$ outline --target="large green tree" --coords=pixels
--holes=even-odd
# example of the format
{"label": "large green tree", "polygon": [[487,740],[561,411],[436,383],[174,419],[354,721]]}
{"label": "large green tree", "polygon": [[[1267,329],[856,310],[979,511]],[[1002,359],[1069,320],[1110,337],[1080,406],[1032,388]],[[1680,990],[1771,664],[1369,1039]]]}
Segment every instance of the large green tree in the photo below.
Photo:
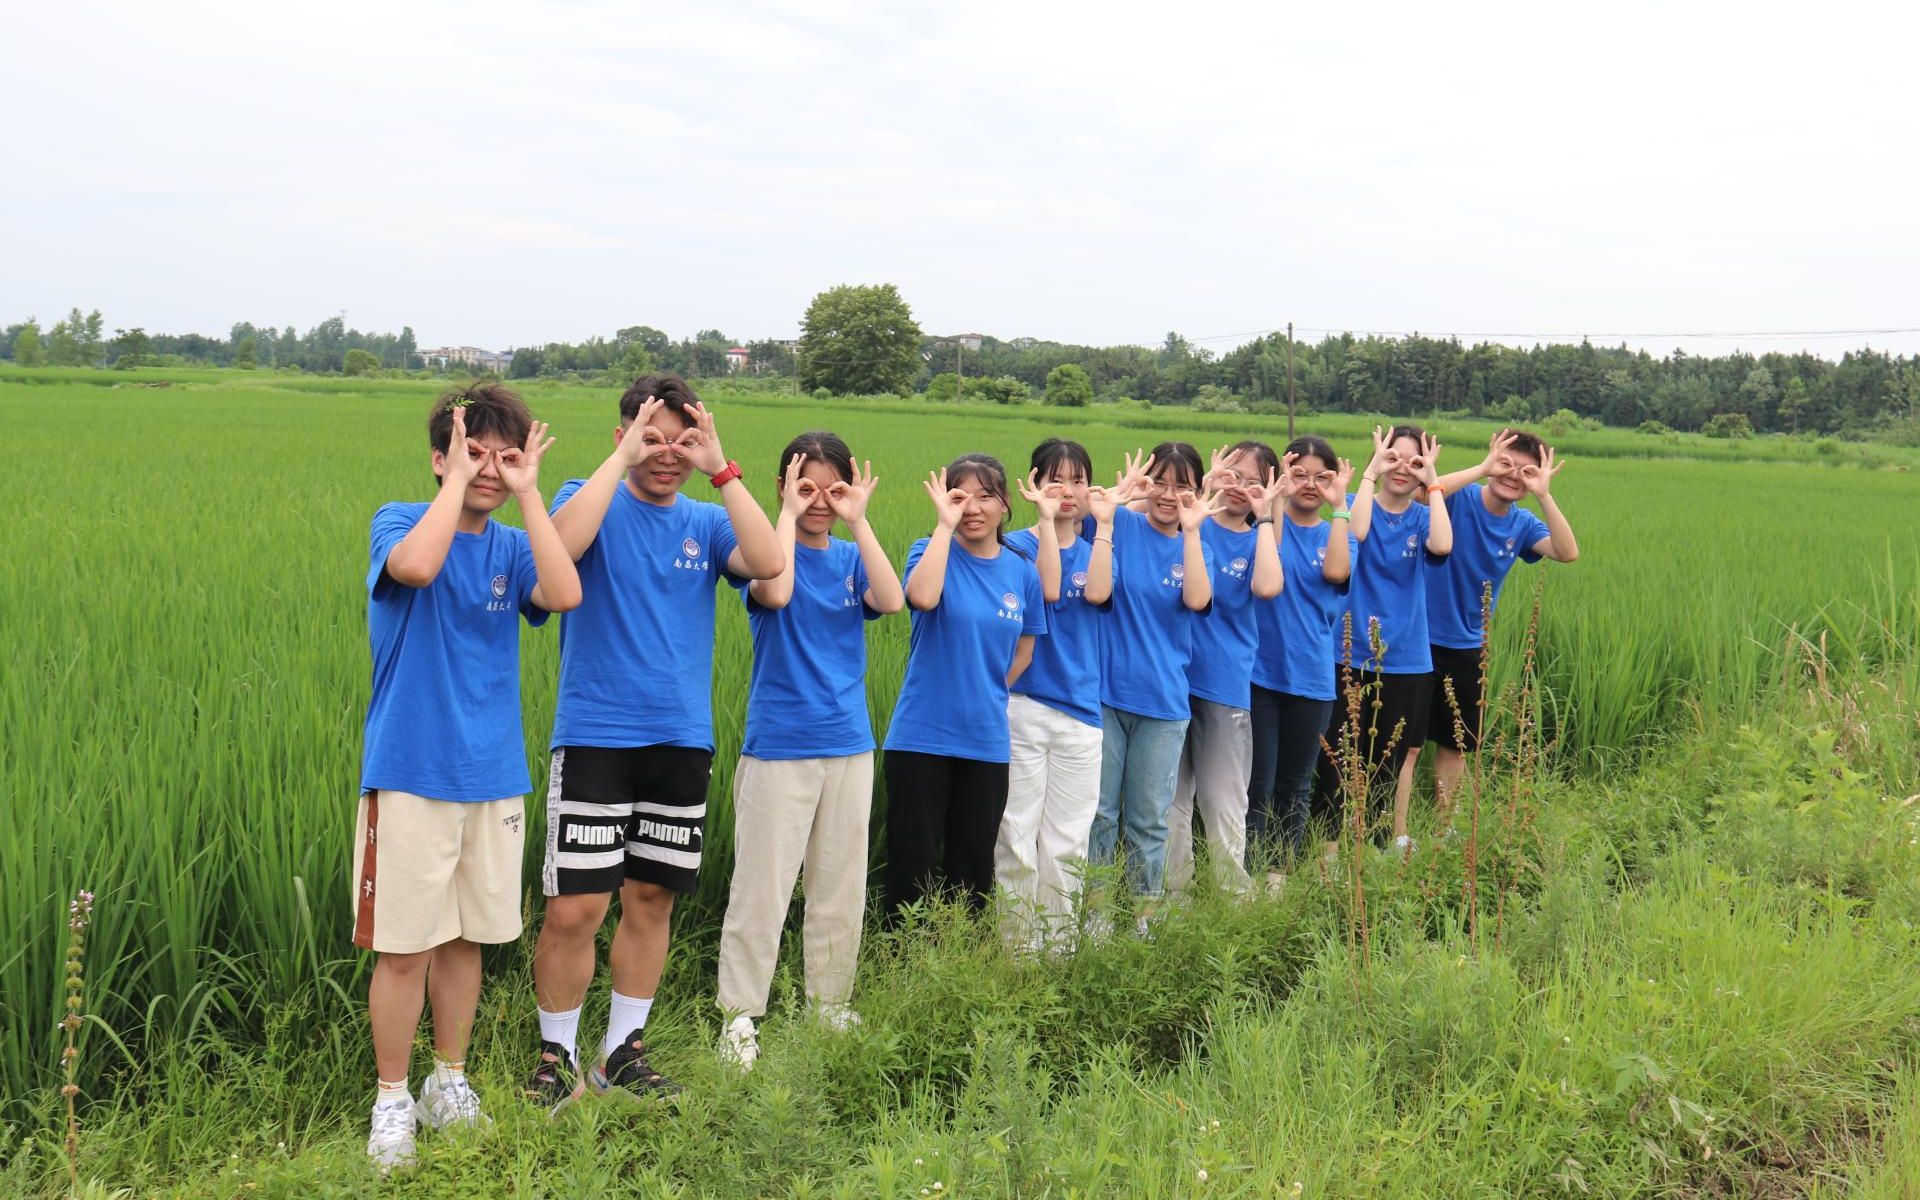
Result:
{"label": "large green tree", "polygon": [[922,336],[909,307],[893,284],[870,286],[841,285],[816,295],[803,319],[800,346],[801,387],[808,390],[824,388],[838,394],[905,393],[921,366],[918,347]]}
{"label": "large green tree", "polygon": [[1046,377],[1045,398],[1047,404],[1066,406],[1086,406],[1093,402],[1093,387],[1089,376],[1085,369],[1076,364],[1063,364],[1052,369]]}
{"label": "large green tree", "polygon": [[24,366],[40,366],[44,360],[44,354],[40,330],[37,319],[31,318],[20,328],[13,342],[13,360],[18,364]]}

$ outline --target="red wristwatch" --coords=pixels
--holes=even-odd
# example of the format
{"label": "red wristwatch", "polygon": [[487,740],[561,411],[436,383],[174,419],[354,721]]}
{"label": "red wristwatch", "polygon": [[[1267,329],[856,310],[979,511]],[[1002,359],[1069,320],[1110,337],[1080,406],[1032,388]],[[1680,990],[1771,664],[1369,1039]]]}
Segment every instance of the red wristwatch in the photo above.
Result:
{"label": "red wristwatch", "polygon": [[710,477],[711,484],[716,490],[722,488],[727,483],[742,477],[743,473],[738,463],[732,460],[728,460],[722,470]]}

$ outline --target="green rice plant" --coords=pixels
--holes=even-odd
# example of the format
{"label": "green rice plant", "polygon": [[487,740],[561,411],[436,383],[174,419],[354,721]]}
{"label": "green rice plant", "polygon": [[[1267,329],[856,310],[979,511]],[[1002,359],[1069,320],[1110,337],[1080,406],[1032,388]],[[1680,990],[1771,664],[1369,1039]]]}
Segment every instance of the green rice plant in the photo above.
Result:
{"label": "green rice plant", "polygon": [[[0,1120],[26,1120],[59,1073],[52,1027],[63,999],[59,923],[66,897],[84,883],[100,897],[89,946],[88,1094],[152,1085],[155,1047],[212,1040],[256,1045],[291,1004],[339,1014],[356,1008],[368,964],[349,948],[348,850],[368,675],[363,586],[368,518],[382,501],[429,496],[424,423],[433,381],[325,379],[259,372],[67,372],[0,369],[0,409],[16,432],[8,560],[0,572],[0,633],[10,657],[0,692],[0,931]],[[1889,703],[1861,704],[1862,744],[1913,793],[1914,659],[1920,533],[1893,517],[1912,503],[1911,477],[1895,471],[1837,470],[1772,439],[1672,459],[1615,455],[1597,433],[1555,488],[1582,537],[1581,562],[1520,569],[1492,634],[1494,688],[1519,678],[1529,571],[1545,578],[1537,637],[1540,743],[1556,747],[1547,768],[1569,779],[1615,775],[1763,709],[1790,664],[1782,646],[1821,643],[1846,669],[1875,669]],[[1057,431],[1085,440],[1102,475],[1129,449],[1174,435],[1213,445],[1233,435],[1283,437],[1274,418],[800,400],[716,391],[721,436],[757,494],[770,502],[777,449],[802,428],[834,427],[883,477],[871,519],[896,562],[932,522],[917,480],[962,450],[986,449],[1018,471],[1034,442]],[[750,648],[739,600],[722,590],[715,659],[716,766],[705,882],[683,909],[672,981],[693,988],[709,966],[730,867],[732,769],[739,750]],[[542,486],[589,473],[611,445],[616,395],[608,388],[538,386],[529,400],[559,438]],[[557,637],[553,628],[523,634],[527,752],[536,769],[529,819],[543,821],[541,781],[557,671]],[[881,736],[905,666],[905,617],[869,628],[868,698]],[[1471,462],[1489,429],[1441,422],[1448,467]],[[1371,420],[1342,416],[1302,422],[1357,455]],[[328,1035],[330,1052],[351,1059],[357,1047],[350,1021]],[[492,963],[516,971],[524,959],[509,949]],[[1161,1059],[1179,1022],[1154,1035]]]}

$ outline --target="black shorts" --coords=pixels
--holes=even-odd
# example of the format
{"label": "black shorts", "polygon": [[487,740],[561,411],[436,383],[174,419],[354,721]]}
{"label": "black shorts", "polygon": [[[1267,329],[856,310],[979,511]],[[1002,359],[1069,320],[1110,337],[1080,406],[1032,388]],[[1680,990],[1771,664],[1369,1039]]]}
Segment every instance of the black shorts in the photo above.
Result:
{"label": "black shorts", "polygon": [[709,750],[672,746],[632,748],[560,747],[552,752],[547,803],[547,838],[541,885],[546,896],[610,893],[619,890],[625,880],[652,883],[684,895],[696,889],[701,858],[712,755]]}
{"label": "black shorts", "polygon": [[[1438,747],[1465,752],[1477,751],[1480,742],[1483,718],[1482,705],[1481,652],[1479,648],[1461,649],[1432,645],[1431,651],[1434,667],[1430,712],[1426,739]],[[1458,705],[1458,720],[1464,734],[1464,740],[1457,734],[1454,704]],[[1446,680],[1452,680],[1453,704],[1448,701]]]}
{"label": "black shorts", "polygon": [[[1345,693],[1349,682],[1362,688],[1357,750],[1368,767],[1369,791],[1389,798],[1408,752],[1427,743],[1434,676],[1430,673],[1384,673],[1355,671],[1349,676],[1343,668],[1340,677],[1340,696],[1333,703],[1316,772],[1315,815],[1339,816],[1342,807],[1340,770],[1326,748],[1340,749],[1347,730],[1350,707]],[[1382,753],[1391,742],[1391,753]]]}

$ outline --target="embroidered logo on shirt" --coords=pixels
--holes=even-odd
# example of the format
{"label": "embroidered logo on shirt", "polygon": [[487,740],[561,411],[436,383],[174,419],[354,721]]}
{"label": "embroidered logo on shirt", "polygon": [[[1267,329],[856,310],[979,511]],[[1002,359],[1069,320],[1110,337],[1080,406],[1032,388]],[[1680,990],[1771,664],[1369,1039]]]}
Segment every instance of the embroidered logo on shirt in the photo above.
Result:
{"label": "embroidered logo on shirt", "polygon": [[510,611],[511,606],[504,601],[508,588],[507,575],[501,574],[493,577],[491,583],[491,592],[494,599],[488,602],[485,607],[485,611],[492,612],[501,612]]}
{"label": "embroidered logo on shirt", "polygon": [[1183,564],[1175,564],[1172,568],[1170,574],[1173,581],[1177,583],[1184,581],[1184,568]]}
{"label": "embroidered logo on shirt", "polygon": [[1236,557],[1228,564],[1229,568],[1229,573],[1236,578],[1244,574],[1248,565],[1248,560],[1243,557]]}
{"label": "embroidered logo on shirt", "polygon": [[1010,591],[1003,594],[1002,601],[1003,606],[1010,610],[1018,610],[1020,602],[1019,597]]}
{"label": "embroidered logo on shirt", "polygon": [[1088,573],[1084,571],[1075,571],[1072,577],[1072,583],[1075,588],[1084,589],[1088,581]]}
{"label": "embroidered logo on shirt", "polygon": [[853,594],[856,589],[855,577],[850,574],[845,577],[844,584],[845,589],[848,594]]}
{"label": "embroidered logo on shirt", "polygon": [[700,557],[701,547],[697,540],[690,537],[683,541],[682,546],[683,554],[689,559],[696,559]]}
{"label": "embroidered logo on shirt", "polygon": [[497,598],[504,597],[507,592],[508,581],[504,573],[493,577],[491,584],[492,594]]}

